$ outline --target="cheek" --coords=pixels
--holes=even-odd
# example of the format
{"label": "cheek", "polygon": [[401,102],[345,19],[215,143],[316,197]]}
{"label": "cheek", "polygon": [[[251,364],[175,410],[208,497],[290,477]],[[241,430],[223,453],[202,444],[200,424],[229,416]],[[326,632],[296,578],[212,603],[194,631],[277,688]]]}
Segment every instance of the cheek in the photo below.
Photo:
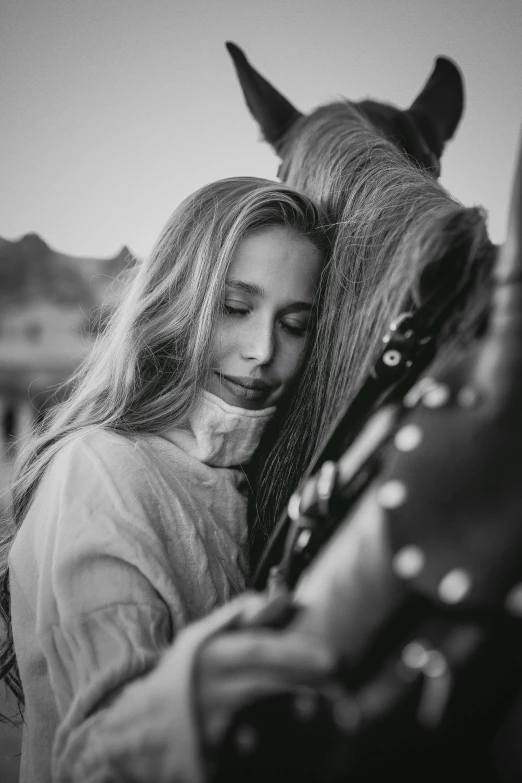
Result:
{"label": "cheek", "polygon": [[286,341],[281,353],[281,374],[284,375],[284,380],[289,381],[293,380],[302,368],[306,355],[307,350],[309,343],[309,338],[302,340],[296,340]]}
{"label": "cheek", "polygon": [[237,341],[236,331],[233,324],[230,321],[218,323],[215,327],[211,343],[211,352],[212,360],[214,364],[234,352]]}

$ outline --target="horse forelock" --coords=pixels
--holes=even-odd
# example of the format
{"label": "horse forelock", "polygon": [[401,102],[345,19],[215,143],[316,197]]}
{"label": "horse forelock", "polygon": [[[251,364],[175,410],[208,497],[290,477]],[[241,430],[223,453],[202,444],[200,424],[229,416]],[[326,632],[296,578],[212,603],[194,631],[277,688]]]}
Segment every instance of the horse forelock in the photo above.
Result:
{"label": "horse forelock", "polygon": [[375,133],[370,124],[350,101],[339,101],[318,107],[308,115],[302,117],[290,130],[283,140],[280,151],[282,162],[279,174],[288,184],[307,193],[330,212],[332,206],[329,202],[340,170],[350,163],[352,149],[351,138],[365,128],[368,133]]}
{"label": "horse forelock", "polygon": [[[343,99],[320,106],[307,115],[301,116],[281,139],[276,149],[283,162],[278,173],[286,182],[292,183],[291,177],[296,177],[295,172],[290,173],[291,159],[307,150],[307,161],[314,157],[320,162],[327,155],[331,158],[332,146],[335,150],[340,142],[349,143],[348,135],[364,130],[373,134],[375,140],[379,139],[393,146],[411,163],[428,171],[432,176],[437,177],[440,173],[440,162],[429,146],[415,119],[410,113],[382,103],[371,101],[353,102]],[[310,175],[309,170],[305,169],[305,174]]]}
{"label": "horse forelock", "polygon": [[356,104],[343,100],[320,106],[308,115],[301,118],[286,136],[281,150],[282,164],[279,174],[288,184],[304,192],[319,203],[332,220],[340,220],[344,210],[347,191],[360,179],[360,175],[371,170],[378,175],[391,166],[411,165],[390,141],[378,131]]}

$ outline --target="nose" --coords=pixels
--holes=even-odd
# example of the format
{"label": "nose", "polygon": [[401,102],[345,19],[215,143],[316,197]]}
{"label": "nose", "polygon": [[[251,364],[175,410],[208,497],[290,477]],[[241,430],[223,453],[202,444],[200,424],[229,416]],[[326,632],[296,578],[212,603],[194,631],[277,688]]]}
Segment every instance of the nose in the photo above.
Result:
{"label": "nose", "polygon": [[268,364],[273,360],[276,348],[275,341],[275,330],[274,325],[271,320],[267,319],[256,319],[251,322],[245,330],[243,337],[241,349],[242,356],[246,360],[253,361],[259,365],[264,365]]}

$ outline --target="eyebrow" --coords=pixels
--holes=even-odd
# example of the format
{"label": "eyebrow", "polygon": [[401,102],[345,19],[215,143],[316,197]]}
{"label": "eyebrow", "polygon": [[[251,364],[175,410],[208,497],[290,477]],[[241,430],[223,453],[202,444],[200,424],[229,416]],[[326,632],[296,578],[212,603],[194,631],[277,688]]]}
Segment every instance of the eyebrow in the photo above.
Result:
{"label": "eyebrow", "polygon": [[261,297],[266,296],[266,290],[260,286],[237,280],[227,280],[226,285],[227,289],[231,289],[252,295]]}
{"label": "eyebrow", "polygon": [[[257,284],[253,284],[238,280],[232,280],[226,280],[226,286],[227,290],[236,291],[259,297],[263,297],[267,295],[266,290]],[[296,301],[283,308],[284,312],[300,310],[312,310],[313,306],[312,302]]]}

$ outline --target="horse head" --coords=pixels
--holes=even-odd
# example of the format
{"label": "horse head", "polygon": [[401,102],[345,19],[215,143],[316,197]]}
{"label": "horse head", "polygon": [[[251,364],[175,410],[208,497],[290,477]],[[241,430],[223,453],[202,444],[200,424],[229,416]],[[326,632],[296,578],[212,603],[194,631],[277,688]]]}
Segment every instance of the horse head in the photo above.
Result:
{"label": "horse head", "polygon": [[[436,176],[440,175],[440,160],[445,144],[454,134],[462,115],[464,106],[464,90],[462,77],[457,66],[446,57],[438,57],[431,73],[422,89],[409,108],[404,110],[391,105],[373,100],[366,100],[351,103],[383,136],[391,141],[409,157]],[[231,42],[227,42],[226,46],[233,60],[248,108],[259,125],[265,138],[284,161],[289,133],[305,116],[281,93],[252,66],[241,49]]]}

